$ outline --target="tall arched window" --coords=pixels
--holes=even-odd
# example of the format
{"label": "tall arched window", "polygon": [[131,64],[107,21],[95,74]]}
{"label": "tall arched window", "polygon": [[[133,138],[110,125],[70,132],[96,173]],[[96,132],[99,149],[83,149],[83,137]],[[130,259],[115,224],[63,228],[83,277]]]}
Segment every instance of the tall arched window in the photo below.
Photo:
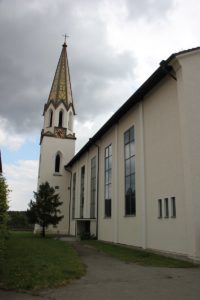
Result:
{"label": "tall arched window", "polygon": [[52,127],[53,116],[53,112],[51,109],[49,112],[49,127]]}
{"label": "tall arched window", "polygon": [[59,113],[59,120],[58,127],[62,127],[63,125],[63,112],[62,109]]}
{"label": "tall arched window", "polygon": [[68,126],[69,130],[72,130],[72,113],[70,110],[69,117]]}
{"label": "tall arched window", "polygon": [[59,153],[58,153],[55,158],[55,172],[58,173],[60,172],[60,167],[61,157]]}

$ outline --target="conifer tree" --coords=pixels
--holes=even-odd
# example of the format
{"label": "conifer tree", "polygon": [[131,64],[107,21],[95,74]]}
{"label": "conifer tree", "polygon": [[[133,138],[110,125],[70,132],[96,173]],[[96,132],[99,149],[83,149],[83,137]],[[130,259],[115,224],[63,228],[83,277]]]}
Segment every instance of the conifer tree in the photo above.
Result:
{"label": "conifer tree", "polygon": [[33,223],[38,224],[42,227],[42,231],[41,233],[44,238],[45,236],[45,232],[46,228],[50,225],[57,225],[62,218],[64,217],[60,215],[60,210],[57,208],[63,203],[59,201],[59,195],[55,193],[55,192],[54,188],[50,186],[48,182],[45,182],[39,186],[38,192],[34,192],[34,195],[35,201],[31,200],[29,204],[29,208],[27,211],[27,213],[30,223],[35,224]]}

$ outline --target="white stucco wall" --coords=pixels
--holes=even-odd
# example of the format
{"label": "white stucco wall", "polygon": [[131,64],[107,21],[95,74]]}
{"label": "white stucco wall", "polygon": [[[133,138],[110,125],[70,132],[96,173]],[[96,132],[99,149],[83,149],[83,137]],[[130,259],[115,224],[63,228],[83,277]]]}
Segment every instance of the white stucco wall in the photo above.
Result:
{"label": "white stucco wall", "polygon": [[181,55],[178,60],[181,68],[179,70],[177,74],[178,78],[177,87],[178,85],[178,99],[180,119],[181,129],[181,137],[183,161],[184,183],[184,187],[186,203],[186,221],[187,243],[187,250],[190,256],[191,257],[200,259],[200,200],[199,202],[200,194],[200,137],[199,133],[200,129],[200,86],[199,82],[200,72],[200,55],[199,50],[195,52]]}
{"label": "white stucco wall", "polygon": [[[178,109],[177,92],[177,86],[176,81],[168,77],[161,82],[145,99],[143,103],[144,121],[144,131],[145,175],[145,183],[147,210],[147,247],[150,248],[185,254],[187,253],[186,244],[185,204],[184,183],[183,178],[182,155],[180,135],[180,121]],[[158,199],[162,199],[163,203],[165,198],[168,198],[170,208],[171,197],[176,197],[176,218],[171,218],[171,213],[169,208],[169,218],[158,218]]]}
{"label": "white stucco wall", "polygon": [[[179,56],[172,64],[176,71],[177,81],[168,75],[139,103],[131,109],[96,142],[99,147],[99,173],[98,238],[102,240],[148,248],[187,256],[191,258],[200,259],[200,204],[199,197],[200,175],[200,161],[199,157],[200,149],[199,127],[200,121],[200,103],[199,99],[200,91],[199,77],[200,73],[200,53]],[[124,132],[134,125],[135,130],[136,164],[136,216],[125,216],[124,141]],[[72,167],[72,172],[77,172],[76,197],[76,218],[80,213],[80,177],[81,167],[85,164],[85,196],[84,217],[89,219],[90,197],[90,163],[93,156],[97,154],[97,147],[93,146],[84,153]],[[112,218],[105,218],[104,212],[105,208],[104,199],[104,177],[105,169],[104,164],[105,148],[112,143]],[[176,218],[171,218],[171,196],[176,198]],[[158,198],[163,200],[163,217],[158,219]],[[169,200],[169,218],[164,217],[164,198]],[[71,221],[71,233],[75,234],[75,220]]]}
{"label": "white stucco wall", "polygon": [[[61,207],[61,213],[64,217],[57,226],[57,228],[48,227],[51,232],[52,230],[61,234],[68,234],[69,222],[69,208],[70,190],[68,189],[70,186],[70,173],[64,170],[64,167],[69,161],[73,156],[75,152],[75,140],[71,139],[59,139],[57,138],[44,136],[42,141],[41,148],[41,156],[38,181],[38,185],[48,180],[49,184],[55,188],[57,186],[60,188],[55,191],[60,194],[60,199],[63,203]],[[58,151],[62,154],[61,159],[60,173],[58,174],[55,173],[55,158]]]}

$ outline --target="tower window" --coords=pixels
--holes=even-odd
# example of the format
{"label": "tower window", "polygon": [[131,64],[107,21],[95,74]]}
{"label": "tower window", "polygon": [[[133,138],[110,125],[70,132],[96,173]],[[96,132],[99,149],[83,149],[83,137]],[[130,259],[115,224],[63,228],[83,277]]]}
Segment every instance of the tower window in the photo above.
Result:
{"label": "tower window", "polygon": [[72,130],[72,113],[70,110],[69,117],[68,126],[69,130]]}
{"label": "tower window", "polygon": [[55,172],[58,173],[60,172],[60,160],[61,162],[60,154],[57,154],[55,160]]}
{"label": "tower window", "polygon": [[50,110],[49,115],[49,127],[52,127],[53,116],[53,112],[54,111]]}
{"label": "tower window", "polygon": [[62,109],[59,113],[59,120],[58,127],[62,127],[63,125],[63,112]]}

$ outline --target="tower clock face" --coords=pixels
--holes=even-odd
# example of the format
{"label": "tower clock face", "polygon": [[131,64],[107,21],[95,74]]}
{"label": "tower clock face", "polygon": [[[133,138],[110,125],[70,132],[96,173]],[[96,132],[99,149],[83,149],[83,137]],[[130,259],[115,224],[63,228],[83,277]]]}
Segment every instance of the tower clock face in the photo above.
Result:
{"label": "tower clock face", "polygon": [[64,138],[65,136],[65,129],[63,128],[55,128],[55,133],[56,137],[60,138]]}

